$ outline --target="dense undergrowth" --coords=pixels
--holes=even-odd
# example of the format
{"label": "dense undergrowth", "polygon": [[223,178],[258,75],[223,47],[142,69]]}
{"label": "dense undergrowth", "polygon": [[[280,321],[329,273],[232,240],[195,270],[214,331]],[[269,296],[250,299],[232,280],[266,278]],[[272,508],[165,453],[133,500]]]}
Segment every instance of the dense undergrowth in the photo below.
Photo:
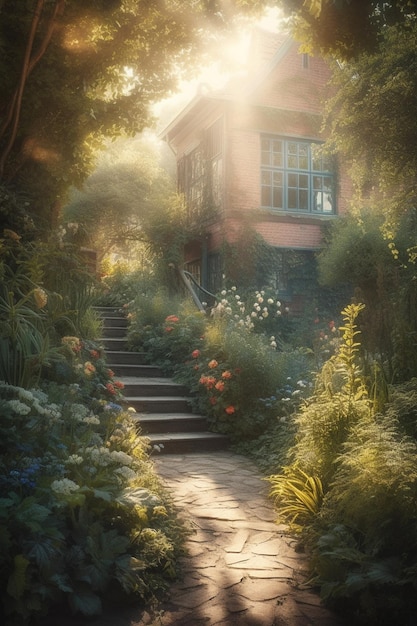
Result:
{"label": "dense undergrowth", "polygon": [[[0,243],[0,480],[0,589],[2,622],[12,626],[31,624],[56,611],[87,617],[97,615],[110,606],[132,601],[146,607],[168,588],[175,575],[185,529],[178,522],[169,496],[162,487],[150,460],[147,440],[141,437],[121,394],[123,386],[106,364],[102,349],[94,339],[100,335],[100,322],[91,307],[95,285],[71,251],[64,250],[52,281],[47,269],[57,257],[56,247],[43,245],[23,245],[16,233],[10,232]],[[59,286],[60,271],[66,274]]]}

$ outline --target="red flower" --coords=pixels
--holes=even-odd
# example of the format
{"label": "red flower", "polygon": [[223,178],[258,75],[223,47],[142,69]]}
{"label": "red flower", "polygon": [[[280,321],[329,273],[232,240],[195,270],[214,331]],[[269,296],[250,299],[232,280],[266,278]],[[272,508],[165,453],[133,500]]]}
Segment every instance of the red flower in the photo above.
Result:
{"label": "red flower", "polygon": [[193,357],[195,359],[199,357],[201,353],[200,350],[197,349],[192,352],[192,359]]}
{"label": "red flower", "polygon": [[225,408],[225,412],[229,415],[231,415],[235,413],[235,407],[233,405],[229,405],[229,406]]}
{"label": "red flower", "polygon": [[225,387],[225,385],[223,381],[218,381],[215,385],[216,390],[220,391],[218,392],[223,392]]}
{"label": "red flower", "polygon": [[218,366],[218,362],[214,359],[213,359],[208,363],[208,367],[211,369],[216,368]]}
{"label": "red flower", "polygon": [[176,316],[174,315],[170,315],[165,318],[165,320],[166,322],[173,323],[179,322],[179,318]]}
{"label": "red flower", "polygon": [[98,359],[100,356],[99,352],[96,350],[90,350],[90,356],[95,359]]}
{"label": "red flower", "polygon": [[111,378],[115,377],[114,376],[114,372],[110,369],[107,370],[107,375]]}
{"label": "red flower", "polygon": [[116,394],[116,392],[113,384],[111,383],[107,383],[106,386],[107,391],[111,394],[114,395]]}
{"label": "red flower", "polygon": [[232,373],[229,371],[227,370],[222,373],[222,378],[226,379],[226,380],[231,378],[232,377]]}
{"label": "red flower", "polygon": [[124,383],[120,381],[115,380],[113,384],[115,388],[119,389],[123,389],[124,387]]}
{"label": "red flower", "polygon": [[171,332],[173,329],[173,327],[169,326],[165,328],[165,332]]}

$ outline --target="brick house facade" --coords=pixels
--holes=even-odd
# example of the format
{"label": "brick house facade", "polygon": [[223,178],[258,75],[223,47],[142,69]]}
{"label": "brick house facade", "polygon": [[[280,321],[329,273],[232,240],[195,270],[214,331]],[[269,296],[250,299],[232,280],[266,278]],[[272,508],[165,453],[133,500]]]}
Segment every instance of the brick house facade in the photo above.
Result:
{"label": "brick house facade", "polygon": [[215,292],[221,288],[224,275],[229,278],[231,264],[227,267],[225,250],[235,247],[238,252],[233,258],[233,273],[238,277],[247,271],[250,251],[243,241],[250,227],[275,253],[275,261],[267,280],[289,302],[299,302],[303,289],[301,283],[291,279],[288,266],[295,257],[299,266],[313,263],[314,253],[321,247],[324,225],[346,211],[350,190],[349,183],[341,175],[335,159],[329,160],[320,150],[323,140],[321,128],[323,102],[328,94],[329,68],[323,59],[300,53],[299,44],[286,35],[256,31],[253,38],[247,77],[232,82],[221,92],[201,92],[188,104],[163,132],[163,137],[176,154],[178,173],[178,190],[184,194],[189,212],[190,223],[195,224],[195,238],[187,244],[184,252],[186,266],[205,288]]}

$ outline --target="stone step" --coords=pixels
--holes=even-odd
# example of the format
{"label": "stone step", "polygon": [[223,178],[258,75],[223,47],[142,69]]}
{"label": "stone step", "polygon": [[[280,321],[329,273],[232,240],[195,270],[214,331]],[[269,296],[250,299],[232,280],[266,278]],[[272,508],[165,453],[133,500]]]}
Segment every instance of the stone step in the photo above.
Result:
{"label": "stone step", "polygon": [[104,326],[102,330],[105,339],[118,338],[122,338],[126,341],[126,327],[121,326],[110,326],[108,327]]}
{"label": "stone step", "polygon": [[139,364],[121,364],[113,362],[109,359],[107,365],[108,363],[109,368],[113,370],[116,375],[120,378],[133,378],[142,377],[147,378],[158,377],[162,377],[162,371],[156,366],[145,364],[137,363]]}
{"label": "stone step", "polygon": [[123,308],[121,307],[107,307],[97,306],[93,308],[102,318],[123,317],[124,315]]}
{"label": "stone step", "polygon": [[218,451],[227,449],[230,443],[227,437],[219,434],[206,432],[204,433],[194,433],[176,433],[154,434],[147,436],[153,449],[154,454],[176,454]]}
{"label": "stone step", "polygon": [[114,327],[122,327],[126,329],[128,325],[128,320],[124,317],[112,316],[114,317],[107,317],[103,318],[103,327],[106,329]]}
{"label": "stone step", "polygon": [[123,377],[123,376],[118,379],[124,384],[124,394],[127,396],[185,396],[187,392],[186,388],[168,378],[160,377],[145,377],[137,376]]}
{"label": "stone step", "polygon": [[103,346],[106,351],[114,352],[115,351],[123,351],[126,347],[126,338],[115,338],[103,337],[98,340]]}
{"label": "stone step", "polygon": [[124,400],[128,407],[133,407],[137,413],[183,413],[192,412],[188,397],[172,396],[130,396],[125,393],[124,396]]}
{"label": "stone step", "polygon": [[206,418],[200,415],[189,413],[157,413],[153,414],[137,414],[136,418],[142,434],[146,435],[160,433],[168,434],[186,432],[207,432],[208,430]]}
{"label": "stone step", "polygon": [[145,354],[138,352],[130,352],[126,350],[126,338],[128,322],[123,315],[123,310],[116,307],[96,307],[103,320],[103,337],[100,341],[105,351],[108,365],[124,385],[123,393],[125,406],[135,409],[139,432],[148,438],[155,454],[174,454],[223,450],[229,446],[229,439],[225,436],[209,432],[206,417],[192,413],[191,404],[185,388],[163,375],[158,367],[146,363]]}
{"label": "stone step", "polygon": [[[147,364],[146,357],[145,353],[141,352],[132,352],[124,350],[117,350],[113,351],[109,350],[106,350],[107,359],[109,364],[118,365],[133,365],[131,366],[145,365]],[[150,367],[156,367],[155,365]]]}

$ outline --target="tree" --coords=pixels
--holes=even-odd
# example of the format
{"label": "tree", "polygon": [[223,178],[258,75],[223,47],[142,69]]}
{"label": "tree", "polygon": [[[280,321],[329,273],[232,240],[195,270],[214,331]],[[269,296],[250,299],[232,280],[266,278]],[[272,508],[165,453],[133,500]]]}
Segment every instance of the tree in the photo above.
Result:
{"label": "tree", "polygon": [[79,186],[93,166],[95,150],[102,145],[103,137],[139,133],[150,122],[150,105],[173,90],[181,74],[196,66],[221,32],[230,24],[236,10],[247,12],[262,7],[262,0],[223,2],[219,0],[165,0],[29,0],[25,2],[3,0],[0,4],[0,185],[26,191],[30,197],[29,211],[49,224],[52,212],[56,214],[70,184]]}
{"label": "tree", "polygon": [[142,137],[129,140],[120,140],[111,145],[99,158],[97,167],[87,179],[81,190],[73,189],[69,203],[63,208],[63,230],[66,240],[96,249],[98,264],[111,252],[121,252],[128,247],[133,247],[138,242],[152,245],[152,235],[157,223],[166,221],[171,206],[177,203],[174,178],[159,165],[159,151],[166,146],[158,146],[153,142]]}
{"label": "tree", "polygon": [[332,149],[343,154],[350,163],[353,178],[365,202],[378,205],[386,217],[386,225],[395,222],[417,204],[417,22],[401,26],[386,27],[379,48],[374,52],[361,54],[356,61],[334,65],[335,96],[328,102],[326,123]]}
{"label": "tree", "polygon": [[400,25],[412,19],[416,20],[417,0],[392,0],[388,3],[384,0],[279,0],[278,4],[283,8],[286,15],[290,17],[295,34],[304,44],[307,49],[348,59],[354,57],[363,52],[376,50],[383,36],[384,30],[387,26]]}

